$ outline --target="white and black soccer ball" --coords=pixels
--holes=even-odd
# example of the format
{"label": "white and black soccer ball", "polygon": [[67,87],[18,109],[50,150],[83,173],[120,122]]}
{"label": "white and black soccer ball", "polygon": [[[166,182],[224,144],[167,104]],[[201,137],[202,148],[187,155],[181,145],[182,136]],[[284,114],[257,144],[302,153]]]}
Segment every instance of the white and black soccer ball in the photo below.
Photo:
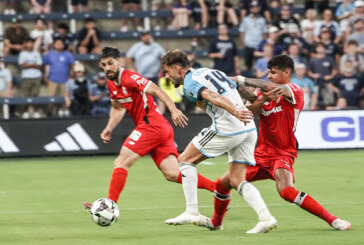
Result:
{"label": "white and black soccer ball", "polygon": [[106,198],[100,198],[93,203],[90,210],[92,219],[95,223],[101,226],[109,226],[115,223],[117,220],[119,216],[119,209],[117,205],[113,200]]}

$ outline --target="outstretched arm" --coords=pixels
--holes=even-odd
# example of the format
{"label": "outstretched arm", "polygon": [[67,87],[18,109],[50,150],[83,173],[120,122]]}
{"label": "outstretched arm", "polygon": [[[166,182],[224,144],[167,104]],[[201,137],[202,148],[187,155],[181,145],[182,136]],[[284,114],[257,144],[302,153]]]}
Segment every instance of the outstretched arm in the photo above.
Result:
{"label": "outstretched arm", "polygon": [[104,143],[109,143],[111,139],[111,136],[112,132],[116,126],[120,123],[124,116],[126,111],[126,108],[122,106],[119,102],[115,101],[112,101],[112,108],[110,109],[109,118],[107,125],[100,135],[100,136]]}
{"label": "outstretched arm", "polygon": [[149,86],[145,92],[160,99],[167,107],[171,113],[172,120],[176,126],[185,127],[187,124],[188,118],[178,109],[176,107],[174,103],[170,97],[159,87],[155,84],[151,82]]}
{"label": "outstretched arm", "polygon": [[244,123],[248,123],[253,119],[252,114],[250,111],[237,108],[236,107],[231,101],[224,97],[206,88],[201,93],[201,97],[205,100],[215,105],[224,109]]}

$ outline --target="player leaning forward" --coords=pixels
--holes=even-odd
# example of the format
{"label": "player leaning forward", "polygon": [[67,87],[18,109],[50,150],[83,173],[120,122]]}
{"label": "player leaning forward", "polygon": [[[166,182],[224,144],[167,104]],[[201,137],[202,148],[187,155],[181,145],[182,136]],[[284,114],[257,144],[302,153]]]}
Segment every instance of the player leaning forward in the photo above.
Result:
{"label": "player leaning forward", "polygon": [[[165,71],[166,77],[171,80],[175,87],[183,84],[185,97],[198,104],[203,102],[206,106],[206,111],[213,120],[212,126],[204,129],[192,140],[178,159],[182,176],[182,183],[186,201],[186,211],[175,218],[166,220],[167,224],[175,225],[190,224],[200,224],[209,219],[199,213],[197,194],[197,184],[198,176],[196,166],[201,161],[211,157],[216,157],[227,152],[230,164],[228,174],[229,188],[223,186],[219,179],[216,184],[215,203],[222,199],[225,200],[230,198],[230,187],[234,188],[258,214],[259,222],[249,233],[267,232],[277,226],[277,221],[270,213],[259,192],[254,186],[245,180],[245,172],[249,165],[255,165],[254,154],[254,149],[257,138],[256,128],[252,118],[252,113],[246,109],[238,92],[236,84],[222,72],[206,68],[194,70],[189,66],[189,62],[185,54],[179,50],[169,50],[161,59],[161,63]],[[223,229],[220,225],[217,229]]]}
{"label": "player leaning forward", "polygon": [[[114,168],[110,183],[108,198],[116,202],[125,185],[128,173],[128,169],[141,157],[149,153],[157,166],[162,172],[167,180],[181,183],[182,179],[178,166],[177,158],[178,154],[174,141],[174,135],[172,126],[169,123],[157,109],[153,96],[157,97],[160,100],[167,106],[171,113],[171,117],[174,124],[183,127],[187,124],[187,118],[175,105],[165,92],[152,82],[136,73],[122,68],[120,58],[120,53],[118,49],[106,47],[102,50],[99,65],[104,71],[108,79],[107,85],[110,93],[110,97],[112,105],[107,125],[101,134],[101,139],[106,143],[110,142],[112,132],[116,126],[120,123],[127,110],[135,123],[136,127],[124,142],[119,155],[114,162]],[[200,175],[198,177],[198,187],[212,191],[214,190],[214,182]],[[86,207],[90,208],[91,204],[83,203]]]}

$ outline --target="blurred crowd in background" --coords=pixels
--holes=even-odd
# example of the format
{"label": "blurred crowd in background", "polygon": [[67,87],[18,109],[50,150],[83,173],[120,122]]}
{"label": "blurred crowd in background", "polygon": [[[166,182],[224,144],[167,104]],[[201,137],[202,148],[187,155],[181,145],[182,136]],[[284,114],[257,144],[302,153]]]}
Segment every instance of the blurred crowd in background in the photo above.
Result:
{"label": "blurred crowd in background", "polygon": [[[123,58],[124,67],[137,72],[160,86],[185,113],[200,112],[184,98],[182,88],[176,88],[164,77],[158,60],[166,51],[163,46],[153,40],[152,31],[194,29],[198,30],[216,28],[217,36],[203,45],[200,38],[195,37],[190,40],[190,49],[186,51],[194,69],[203,67],[194,54],[198,50],[207,50],[211,68],[220,70],[231,76],[240,74],[250,77],[255,77],[269,81],[267,63],[274,55],[288,54],[295,61],[295,71],[291,81],[302,87],[305,95],[305,103],[304,110],[323,110],[364,109],[364,0],[327,1],[323,0],[303,1],[304,14],[292,13],[295,1],[263,0],[244,0],[240,1],[218,0],[177,0],[153,0],[144,2],[149,10],[167,10],[174,14],[167,18],[155,18],[152,28],[146,28],[142,18],[126,18],[120,20],[120,32],[137,31],[141,33],[140,41],[136,42],[127,50],[120,50],[126,54]],[[34,26],[31,30],[24,27],[18,15],[24,9],[16,9],[16,0],[4,1],[3,15],[12,15],[10,26],[3,31],[3,45],[2,56],[16,56],[21,74],[12,74],[1,56],[0,61],[0,97],[10,97],[65,96],[65,106],[11,106],[12,117],[33,118],[56,116],[89,115],[108,115],[110,104],[105,73],[96,70],[91,74],[86,73],[85,64],[74,59],[74,54],[99,54],[104,46],[100,30],[95,19],[88,17],[83,20],[83,27],[75,33],[70,32],[69,23],[47,21],[39,16],[34,21]],[[30,0],[28,13],[39,14],[47,14],[53,12],[92,12],[86,0],[69,0],[70,8],[59,3],[68,1]],[[104,11],[142,11],[142,0],[121,0],[121,9],[115,9],[115,1],[107,1]],[[241,39],[230,36],[228,31],[233,28],[237,29]],[[160,110],[164,113],[168,113],[161,103]],[[13,82],[18,75],[19,82]]]}

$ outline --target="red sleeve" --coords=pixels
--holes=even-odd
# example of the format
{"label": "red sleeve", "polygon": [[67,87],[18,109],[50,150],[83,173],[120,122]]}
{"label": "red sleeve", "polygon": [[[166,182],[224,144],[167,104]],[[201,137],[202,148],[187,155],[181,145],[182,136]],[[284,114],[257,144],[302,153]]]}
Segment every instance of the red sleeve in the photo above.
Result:
{"label": "red sleeve", "polygon": [[117,96],[116,98],[117,93],[117,89],[114,82],[109,80],[107,82],[108,91],[109,89],[110,100],[113,101],[117,100]]}
{"label": "red sleeve", "polygon": [[290,99],[284,98],[296,107],[299,108],[304,105],[304,95],[302,90],[299,86],[295,84],[290,83],[286,85],[290,90],[292,95],[292,99]]}
{"label": "red sleeve", "polygon": [[141,92],[145,92],[145,91],[149,86],[151,82],[149,79],[145,78],[138,74],[134,72],[128,71],[124,71],[122,78],[122,81],[125,86],[129,88],[135,89]]}

